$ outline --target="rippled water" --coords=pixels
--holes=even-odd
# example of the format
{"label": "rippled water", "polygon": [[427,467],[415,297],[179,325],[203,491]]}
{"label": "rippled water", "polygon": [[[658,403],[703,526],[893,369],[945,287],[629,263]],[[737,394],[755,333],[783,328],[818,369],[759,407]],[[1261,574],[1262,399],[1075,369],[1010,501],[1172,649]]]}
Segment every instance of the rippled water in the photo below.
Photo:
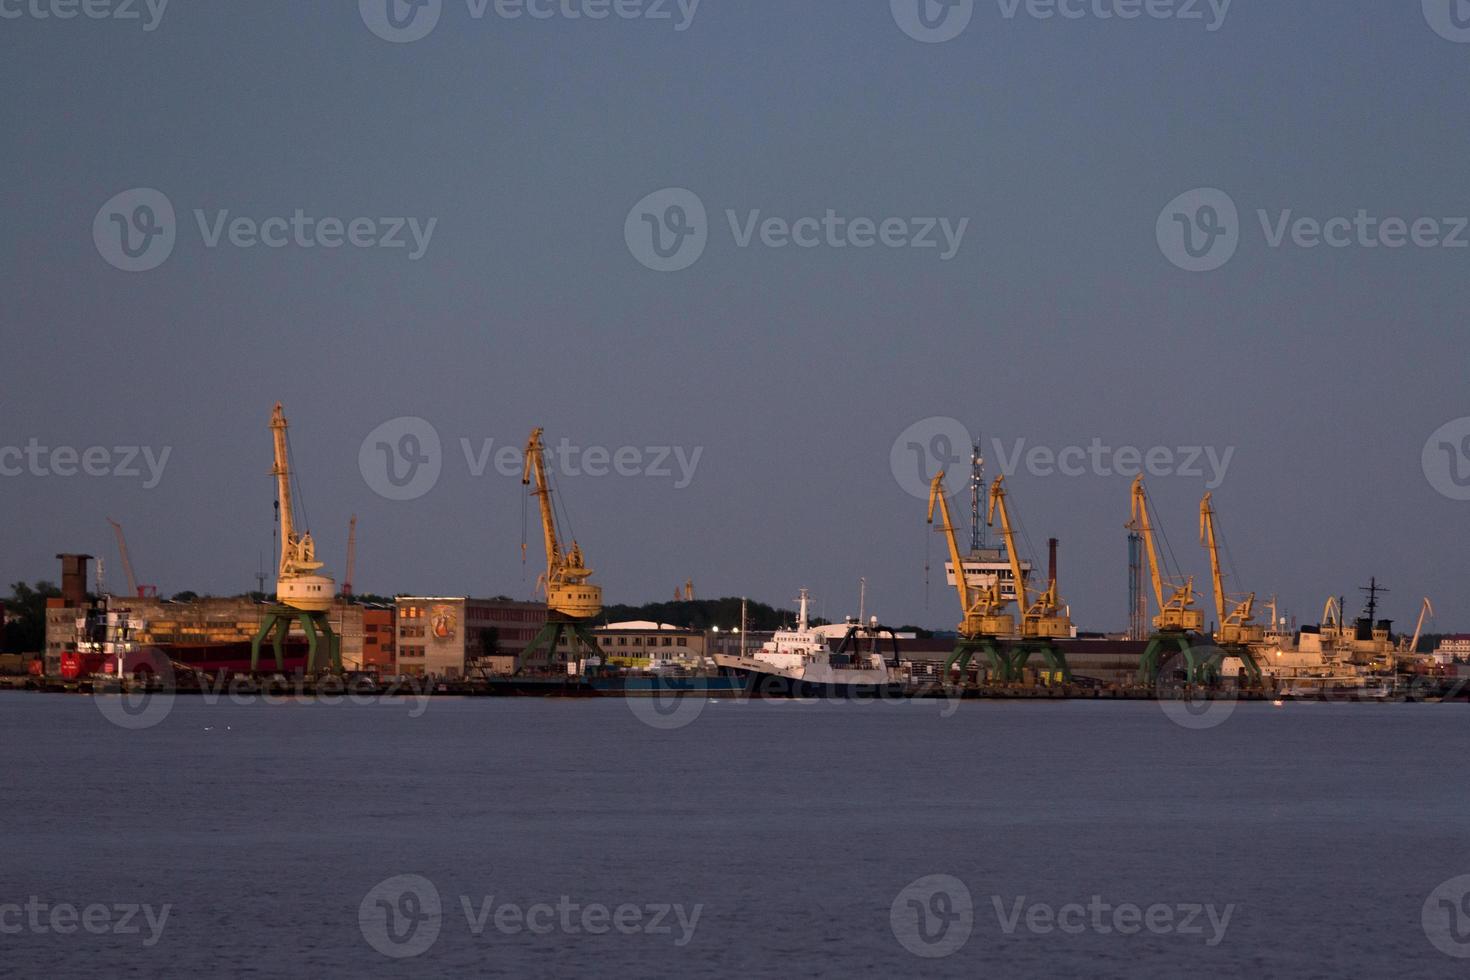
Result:
{"label": "rippled water", "polygon": [[[683,728],[654,728],[622,701],[437,700],[418,704],[216,703],[180,698],[157,726],[131,731],[114,725],[84,696],[0,695],[5,766],[0,907],[0,949],[7,974],[21,976],[361,975],[370,972],[522,976],[895,976],[910,972],[957,976],[1464,975],[1470,963],[1441,951],[1470,953],[1470,871],[1469,799],[1462,770],[1470,713],[1458,705],[1242,704],[1219,726],[1191,731],[1150,703],[809,704],[710,702]],[[128,906],[137,931],[116,931]]]}

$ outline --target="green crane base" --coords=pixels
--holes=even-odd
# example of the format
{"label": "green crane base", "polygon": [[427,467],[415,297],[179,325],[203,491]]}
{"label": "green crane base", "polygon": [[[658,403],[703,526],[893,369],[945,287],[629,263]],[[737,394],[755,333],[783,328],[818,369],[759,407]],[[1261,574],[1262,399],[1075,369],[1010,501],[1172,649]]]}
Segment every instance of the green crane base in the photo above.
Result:
{"label": "green crane base", "polygon": [[1228,657],[1234,657],[1240,661],[1246,683],[1253,687],[1260,687],[1263,681],[1262,670],[1253,653],[1246,646],[1238,644],[1230,644],[1223,647],[1217,646],[1206,646],[1198,648],[1203,654],[1200,659],[1201,683],[1212,685],[1218,684],[1221,678],[1223,661]]}
{"label": "green crane base", "polygon": [[1003,679],[1010,675],[1010,662],[997,646],[993,638],[986,637],[968,638],[960,637],[955,648],[945,662],[941,676],[943,685],[951,684],[951,669],[958,663],[961,675],[962,682],[972,658],[978,653],[984,653],[990,664],[993,672]]}
{"label": "green crane base", "polygon": [[1258,686],[1262,681],[1262,670],[1254,655],[1246,646],[1235,644],[1223,648],[1192,634],[1180,632],[1165,632],[1152,635],[1140,661],[1138,681],[1143,686],[1157,685],[1162,665],[1170,659],[1169,648],[1176,647],[1185,660],[1186,682],[1191,685],[1216,685],[1221,681],[1223,661],[1229,656],[1239,659],[1248,684]]}
{"label": "green crane base", "polygon": [[306,673],[310,675],[326,669],[339,674],[343,670],[339,637],[333,632],[326,611],[306,611],[284,606],[274,606],[267,609],[260,627],[251,644],[251,673],[258,672],[262,643],[274,633],[272,644],[276,672],[285,671],[283,644],[293,621],[299,622],[308,642]]}
{"label": "green crane base", "polygon": [[1055,644],[1045,640],[1030,640],[1018,644],[1011,648],[1006,679],[1011,682],[1020,682],[1023,678],[1023,672],[1032,652],[1040,653],[1044,658],[1051,674],[1059,675],[1064,683],[1070,683],[1072,679],[1071,673],[1064,654]]}
{"label": "green crane base", "polygon": [[1200,662],[1197,658],[1191,634],[1180,632],[1163,632],[1152,634],[1141,658],[1137,678],[1139,685],[1153,687],[1158,681],[1162,664],[1169,659],[1165,652],[1170,646],[1175,646],[1185,659],[1187,680],[1191,684],[1197,683]]}
{"label": "green crane base", "polygon": [[601,656],[601,650],[597,638],[584,620],[565,618],[549,618],[546,623],[517,658],[516,673],[544,657],[548,665],[556,659],[558,647],[563,637],[567,639],[571,648],[571,653],[575,656],[579,643],[592,654]]}

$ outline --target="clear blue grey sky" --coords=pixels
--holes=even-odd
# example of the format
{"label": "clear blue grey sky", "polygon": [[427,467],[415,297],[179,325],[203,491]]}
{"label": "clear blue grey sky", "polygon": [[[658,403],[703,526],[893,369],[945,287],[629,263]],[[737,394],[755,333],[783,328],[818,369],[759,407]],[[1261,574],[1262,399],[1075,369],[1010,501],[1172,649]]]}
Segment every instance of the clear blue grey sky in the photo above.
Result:
{"label": "clear blue grey sky", "polygon": [[[1272,245],[1257,216],[1449,218],[1470,214],[1464,94],[1470,87],[1470,46],[1440,35],[1418,3],[1235,0],[1223,19],[1101,18],[1090,0],[1079,17],[1042,19],[1000,0],[977,0],[965,31],[939,44],[908,37],[887,0],[702,0],[689,24],[671,0],[672,19],[510,18],[447,0],[431,33],[407,44],[376,37],[355,3],[172,1],[158,21],[41,17],[51,0],[3,0],[0,223],[0,446],[169,448],[163,478],[38,474],[30,463],[0,481],[0,578],[56,578],[59,550],[101,553],[121,583],[106,516],[124,521],[141,577],[164,590],[244,591],[271,544],[270,408],[284,400],[312,528],[332,571],[341,575],[349,514],[359,515],[358,591],[529,595],[541,552],[523,570],[521,484],[513,477],[471,474],[459,441],[521,445],[533,424],[582,446],[702,449],[691,484],[656,476],[562,477],[564,503],[610,601],[664,600],[688,577],[703,595],[743,594],[779,603],[809,585],[829,617],[856,611],[858,576],[867,576],[870,609],[890,621],[951,627],[959,612],[938,571],[942,548],[889,465],[894,439],[923,418],[946,415],[1009,446],[1207,446],[1235,452],[1214,497],[1242,588],[1273,594],[1305,620],[1375,575],[1393,589],[1385,612],[1411,624],[1420,594],[1436,600],[1438,629],[1468,628],[1464,533],[1470,505],[1437,490],[1420,457],[1432,432],[1465,416],[1470,248]],[[1120,629],[1125,619],[1127,476],[1037,474],[1022,469],[1007,481],[1035,546],[1062,539],[1062,590],[1084,628]],[[289,218],[299,207],[308,217],[438,219],[421,258],[404,248],[209,246],[194,214]],[[958,254],[923,248],[740,245],[728,218],[825,216],[969,219]],[[442,437],[442,475],[423,497],[395,502],[375,493],[358,462],[368,432],[400,415],[426,418]],[[1239,208],[1236,254],[1214,271],[1184,272],[1162,250],[1155,226],[1170,200],[1195,188],[1219,188]],[[160,190],[176,211],[174,249],[156,269],[126,273],[106,261],[92,231],[105,201],[134,187]],[[706,249],[686,270],[651,271],[630,250],[624,222],[642,197],[668,187],[690,189],[707,210]],[[1180,565],[1205,575],[1195,524],[1209,471],[1148,481]]]}

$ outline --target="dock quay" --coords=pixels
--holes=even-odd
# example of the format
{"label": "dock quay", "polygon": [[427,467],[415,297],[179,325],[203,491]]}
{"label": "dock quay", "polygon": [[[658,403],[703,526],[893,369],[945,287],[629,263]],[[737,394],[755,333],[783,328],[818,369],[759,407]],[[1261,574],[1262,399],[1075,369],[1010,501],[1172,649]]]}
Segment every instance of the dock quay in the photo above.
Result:
{"label": "dock quay", "polygon": [[210,698],[310,699],[462,698],[527,697],[571,699],[704,696],[717,699],[824,700],[847,701],[948,699],[1022,701],[1088,701],[1223,700],[1254,702],[1323,701],[1337,703],[1406,703],[1456,701],[1470,702],[1470,691],[1465,682],[1446,679],[1419,679],[1386,696],[1367,696],[1355,690],[1323,691],[1308,695],[1283,693],[1267,689],[1158,688],[1134,685],[1089,686],[1085,685],[943,685],[932,682],[911,683],[897,693],[837,694],[830,697],[799,697],[762,690],[762,684],[733,685],[718,677],[636,678],[642,683],[628,683],[628,678],[597,679],[578,676],[517,676],[465,680],[381,679],[368,676],[339,676],[299,677],[238,675],[227,679],[182,677],[171,683],[154,678],[123,678],[0,677],[0,690],[87,695],[102,694],[169,694]]}

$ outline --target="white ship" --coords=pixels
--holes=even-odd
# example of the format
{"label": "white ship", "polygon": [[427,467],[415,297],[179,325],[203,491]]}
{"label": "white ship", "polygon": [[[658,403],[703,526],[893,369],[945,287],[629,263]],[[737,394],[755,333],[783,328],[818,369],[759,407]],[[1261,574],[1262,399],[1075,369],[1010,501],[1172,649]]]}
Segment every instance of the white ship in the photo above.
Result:
{"label": "white ship", "polygon": [[756,651],[738,655],[716,654],[714,659],[721,672],[746,677],[747,693],[774,697],[867,696],[902,693],[902,677],[887,665],[880,653],[837,654],[831,651],[826,637],[809,626],[809,591],[803,588],[798,599],[798,621],[795,629],[779,631]]}
{"label": "white ship", "polygon": [[1321,626],[1302,628],[1293,641],[1292,633],[1282,628],[1272,603],[1273,628],[1267,631],[1263,642],[1251,646],[1265,677],[1274,681],[1279,694],[1297,697],[1329,697],[1333,695],[1377,699],[1390,697],[1395,692],[1392,675],[1394,647],[1389,638],[1388,626],[1363,619],[1353,626],[1344,625],[1336,601],[1329,598]]}

